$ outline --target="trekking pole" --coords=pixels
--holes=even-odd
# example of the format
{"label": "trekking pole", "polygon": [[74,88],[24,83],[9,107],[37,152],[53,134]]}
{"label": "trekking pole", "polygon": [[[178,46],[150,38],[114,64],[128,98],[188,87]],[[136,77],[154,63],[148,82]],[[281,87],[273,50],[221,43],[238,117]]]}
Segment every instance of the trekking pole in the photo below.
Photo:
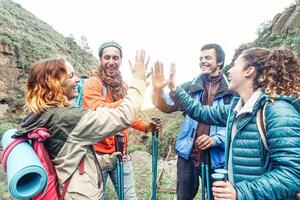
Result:
{"label": "trekking pole", "polygon": [[202,186],[201,191],[201,199],[204,200],[206,199],[205,196],[206,180],[205,182],[205,165],[203,161],[201,163],[201,188]]}
{"label": "trekking pole", "polygon": [[210,176],[210,173],[209,164],[205,163],[205,167],[206,179],[206,186],[207,196],[207,200],[211,200],[212,198],[211,183],[210,178],[211,180]]}
{"label": "trekking pole", "polygon": [[[158,152],[158,137],[159,131],[155,129],[156,130],[152,130],[152,200],[156,200],[156,191],[157,171]],[[153,121],[158,122],[161,120],[158,118],[152,118]]]}
{"label": "trekking pole", "polygon": [[115,144],[116,150],[117,152],[121,152],[122,153],[118,156],[117,163],[117,169],[118,187],[118,200],[124,200],[124,182],[123,165],[122,157],[123,153],[124,137],[124,135],[120,133],[119,133],[115,135],[116,146]]}

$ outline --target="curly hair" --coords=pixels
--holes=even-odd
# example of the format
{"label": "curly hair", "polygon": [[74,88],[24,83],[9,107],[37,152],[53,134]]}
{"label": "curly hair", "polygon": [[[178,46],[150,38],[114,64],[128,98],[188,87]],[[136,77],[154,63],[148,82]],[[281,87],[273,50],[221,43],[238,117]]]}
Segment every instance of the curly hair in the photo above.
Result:
{"label": "curly hair", "polygon": [[291,96],[297,99],[300,98],[300,66],[299,61],[297,57],[293,52],[287,49],[277,49],[271,50],[263,48],[252,48],[245,50],[242,54],[244,59],[247,64],[245,67],[254,66],[256,70],[256,76],[254,79],[254,83],[255,89],[260,88],[268,95],[273,99],[278,95],[284,95]]}
{"label": "curly hair", "polygon": [[64,107],[69,105],[69,101],[65,95],[61,86],[63,82],[67,76],[66,65],[65,66],[66,61],[62,58],[53,58],[49,59],[42,60],[32,65],[30,69],[30,72],[27,83],[26,95],[25,104],[25,111],[36,113],[40,113],[54,106],[59,107]]}

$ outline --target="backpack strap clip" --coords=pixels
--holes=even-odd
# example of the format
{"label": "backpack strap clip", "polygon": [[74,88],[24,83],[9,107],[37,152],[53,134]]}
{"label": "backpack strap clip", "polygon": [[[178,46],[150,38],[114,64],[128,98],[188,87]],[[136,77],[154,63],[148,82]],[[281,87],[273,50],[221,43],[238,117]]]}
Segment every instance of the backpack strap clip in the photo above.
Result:
{"label": "backpack strap clip", "polygon": [[50,137],[50,135],[47,128],[39,127],[41,128],[38,128],[29,133],[27,136],[29,139],[35,139],[39,142],[43,142],[44,141],[48,138]]}

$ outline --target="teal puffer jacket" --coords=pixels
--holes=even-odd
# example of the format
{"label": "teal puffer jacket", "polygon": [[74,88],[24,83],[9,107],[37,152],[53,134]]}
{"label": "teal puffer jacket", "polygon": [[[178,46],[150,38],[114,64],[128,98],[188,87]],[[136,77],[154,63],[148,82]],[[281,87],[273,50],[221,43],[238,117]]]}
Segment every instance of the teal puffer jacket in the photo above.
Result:
{"label": "teal puffer jacket", "polygon": [[266,128],[267,132],[266,137],[269,148],[268,152],[264,147],[256,124],[256,113],[268,100],[267,96],[262,94],[254,106],[254,112],[242,116],[237,125],[237,132],[232,143],[230,143],[231,131],[236,114],[233,110],[238,100],[235,98],[230,106],[220,106],[214,107],[204,106],[190,98],[180,87],[175,92],[171,94],[172,99],[181,105],[180,107],[192,118],[202,123],[227,127],[225,152],[226,158],[226,166],[228,166],[229,145],[232,145],[232,158],[233,176],[238,199],[244,200],[271,199],[269,200],[282,199],[295,199],[296,192],[300,190],[300,114],[292,104],[293,99],[288,97],[280,97],[273,102],[268,104],[265,114],[266,120]]}

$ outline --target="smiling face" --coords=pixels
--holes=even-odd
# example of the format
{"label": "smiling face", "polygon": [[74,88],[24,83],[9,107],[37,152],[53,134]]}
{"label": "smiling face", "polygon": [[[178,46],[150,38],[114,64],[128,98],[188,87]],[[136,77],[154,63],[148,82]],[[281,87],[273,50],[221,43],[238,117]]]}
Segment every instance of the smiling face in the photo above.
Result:
{"label": "smiling face", "polygon": [[233,67],[228,70],[228,80],[229,84],[228,88],[232,91],[239,93],[240,87],[241,89],[244,83],[245,85],[246,79],[245,75],[246,71],[246,68],[245,70],[246,63],[244,59],[242,53],[234,62],[234,63]]}
{"label": "smiling face", "polygon": [[114,47],[108,47],[103,50],[102,55],[100,59],[100,65],[104,70],[105,74],[109,77],[115,77],[119,69],[119,67],[121,64],[121,54],[119,49]]}
{"label": "smiling face", "polygon": [[73,98],[77,97],[78,93],[77,91],[77,87],[79,80],[79,79],[76,75],[73,66],[68,62],[66,62],[65,65],[66,65],[67,77],[63,80],[62,87],[64,94],[68,99],[69,100],[73,99]]}
{"label": "smiling face", "polygon": [[201,53],[199,60],[200,60],[200,67],[202,71],[202,74],[206,74],[212,76],[216,76],[220,74],[220,66],[219,68],[220,63],[217,62],[217,55],[215,49],[204,49],[206,50],[202,50]]}

